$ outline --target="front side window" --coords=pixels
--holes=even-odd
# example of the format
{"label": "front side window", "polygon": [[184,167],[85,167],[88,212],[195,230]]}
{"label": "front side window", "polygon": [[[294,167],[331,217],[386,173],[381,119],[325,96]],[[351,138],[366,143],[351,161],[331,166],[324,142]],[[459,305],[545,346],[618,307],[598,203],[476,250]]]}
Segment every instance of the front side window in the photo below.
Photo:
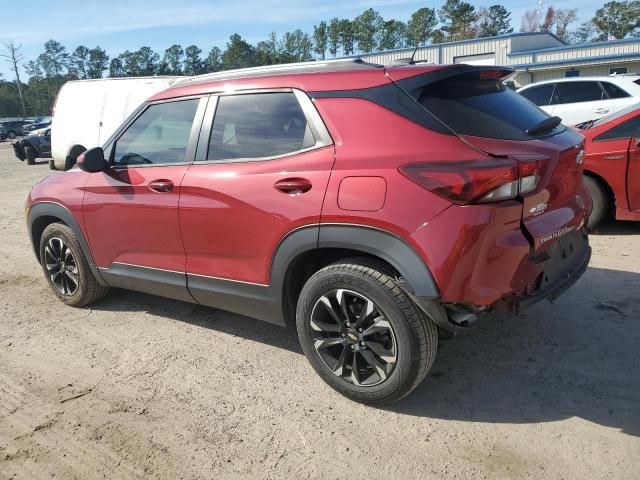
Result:
{"label": "front side window", "polygon": [[561,104],[585,102],[602,100],[604,97],[604,93],[598,82],[584,81],[578,81],[574,82],[563,82],[557,84],[554,94],[554,104]]}
{"label": "front side window", "polygon": [[186,153],[193,122],[200,99],[191,99],[150,105],[127,129],[117,140],[113,157],[113,165],[120,166],[179,163],[188,161]]}
{"label": "front side window", "polygon": [[306,118],[294,94],[290,92],[279,92],[275,93],[264,93],[232,95],[219,97],[210,138],[207,159],[216,161],[246,159],[255,159],[285,155],[296,152],[315,145],[315,140]]}
{"label": "front side window", "polygon": [[640,137],[640,115],[626,121],[607,131],[595,138],[596,141],[620,139],[635,137]]}
{"label": "front side window", "polygon": [[556,84],[546,84],[540,86],[529,88],[520,92],[522,96],[523,96],[538,106],[545,106],[549,105]]}

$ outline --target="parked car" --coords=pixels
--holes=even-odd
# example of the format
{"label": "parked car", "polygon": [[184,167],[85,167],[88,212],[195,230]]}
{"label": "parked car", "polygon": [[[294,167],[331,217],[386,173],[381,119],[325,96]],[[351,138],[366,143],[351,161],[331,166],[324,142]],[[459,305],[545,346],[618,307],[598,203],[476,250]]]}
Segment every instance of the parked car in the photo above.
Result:
{"label": "parked car", "polygon": [[521,88],[518,92],[551,115],[560,117],[565,125],[573,125],[594,119],[600,118],[640,101],[640,76],[634,75],[599,77],[569,77],[534,83]]}
{"label": "parked car", "polygon": [[0,123],[0,135],[4,138],[14,139],[19,136],[23,135],[23,125],[26,123],[23,121],[9,121]]}
{"label": "parked car", "polygon": [[616,219],[640,221],[640,102],[608,116],[577,125],[585,139],[585,164],[584,168],[585,182],[591,192],[593,208],[588,221],[589,228],[595,229],[609,213],[613,213]]}
{"label": "parked car", "polygon": [[49,158],[51,155],[51,129],[48,127],[42,129],[33,131],[28,135],[12,143],[15,155],[21,161],[27,160],[27,164],[31,165],[35,164],[36,158]]}
{"label": "parked car", "polygon": [[57,96],[54,107],[52,125],[53,139],[51,168],[63,170],[73,167],[79,154],[89,148],[101,145],[108,139],[118,126],[150,96],[167,88],[180,77],[137,77],[135,78],[117,78],[71,81],[64,84]]}
{"label": "parked car", "polygon": [[183,81],[149,99],[100,147],[81,154],[73,171],[50,177],[34,186],[27,202],[27,218],[35,253],[51,288],[64,304],[79,307],[97,301],[112,287],[125,288],[220,308],[281,325],[295,325],[305,354],[318,374],[338,392],[363,403],[389,403],[406,395],[426,376],[435,358],[439,335],[448,336],[490,311],[517,312],[542,299],[558,297],[584,273],[591,253],[584,225],[590,200],[582,179],[583,138],[503,85],[502,79],[514,74],[507,68],[462,65],[385,67],[356,61],[331,61],[214,74]]}
{"label": "parked car", "polygon": [[24,125],[23,128],[23,133],[28,134],[33,131],[42,129],[47,128],[51,126],[51,117],[44,117],[42,118]]}

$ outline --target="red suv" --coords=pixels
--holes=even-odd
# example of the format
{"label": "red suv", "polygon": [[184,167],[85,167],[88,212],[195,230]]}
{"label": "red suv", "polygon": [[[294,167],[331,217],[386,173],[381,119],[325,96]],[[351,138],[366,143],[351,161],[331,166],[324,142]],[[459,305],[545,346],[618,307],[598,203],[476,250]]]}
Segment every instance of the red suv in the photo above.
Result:
{"label": "red suv", "polygon": [[295,325],[304,352],[317,373],[338,392],[358,401],[372,403],[394,402],[407,394],[425,377],[434,361],[439,336],[448,336],[490,311],[517,311],[541,299],[557,297],[583,273],[591,256],[584,224],[590,199],[582,181],[583,139],[503,84],[513,71],[499,67],[447,66],[379,66],[352,60],[256,69],[195,77],[150,98],[102,147],[87,151],[72,170],[48,178],[34,187],[27,203],[28,226],[37,257],[55,294],[67,305],[84,306],[104,296],[109,287],[125,288],[224,309],[282,325]]}

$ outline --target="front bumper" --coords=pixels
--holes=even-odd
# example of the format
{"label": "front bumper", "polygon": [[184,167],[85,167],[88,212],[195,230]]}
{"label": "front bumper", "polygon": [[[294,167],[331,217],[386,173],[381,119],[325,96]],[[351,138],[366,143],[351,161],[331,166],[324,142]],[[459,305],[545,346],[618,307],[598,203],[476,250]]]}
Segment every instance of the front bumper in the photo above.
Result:
{"label": "front bumper", "polygon": [[26,153],[24,148],[20,141],[17,141],[12,144],[14,151],[15,155],[19,160],[24,161],[26,158]]}

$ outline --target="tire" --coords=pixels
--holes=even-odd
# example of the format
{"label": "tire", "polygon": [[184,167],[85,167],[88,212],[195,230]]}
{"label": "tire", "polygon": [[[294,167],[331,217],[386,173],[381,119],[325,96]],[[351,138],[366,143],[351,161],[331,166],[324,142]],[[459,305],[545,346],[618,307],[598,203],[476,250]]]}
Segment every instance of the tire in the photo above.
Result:
{"label": "tire", "polygon": [[12,140],[16,138],[17,136],[16,132],[12,130],[8,132],[8,138]]}
{"label": "tire", "polygon": [[37,154],[35,150],[32,146],[28,145],[27,144],[24,148],[27,162],[28,165],[34,165],[35,163],[35,159],[37,158]]}
{"label": "tire", "polygon": [[[67,305],[74,307],[81,307],[93,303],[108,294],[108,287],[101,285],[95,277],[71,228],[63,224],[54,223],[47,226],[41,235],[40,250],[40,256],[42,268],[49,285],[60,300]],[[61,270],[61,266],[66,272],[54,278],[55,273]],[[76,284],[72,281],[75,276]],[[58,260],[65,262],[60,264]]]}
{"label": "tire", "polygon": [[[366,258],[351,258],[332,264],[315,273],[304,286],[298,300],[296,315],[296,327],[303,351],[314,369],[326,383],[343,395],[358,402],[369,404],[388,404],[399,400],[411,392],[426,376],[435,360],[438,338],[437,327],[398,285],[386,265]],[[349,312],[350,326],[345,321],[345,311]]]}
{"label": "tire", "polygon": [[587,221],[587,228],[590,230],[595,230],[603,221],[611,208],[610,201],[607,193],[601,183],[591,177],[584,175],[584,181],[590,192],[592,200],[592,210]]}
{"label": "tire", "polygon": [[50,170],[57,170],[55,164],[55,160],[51,159],[49,159],[48,164]]}

